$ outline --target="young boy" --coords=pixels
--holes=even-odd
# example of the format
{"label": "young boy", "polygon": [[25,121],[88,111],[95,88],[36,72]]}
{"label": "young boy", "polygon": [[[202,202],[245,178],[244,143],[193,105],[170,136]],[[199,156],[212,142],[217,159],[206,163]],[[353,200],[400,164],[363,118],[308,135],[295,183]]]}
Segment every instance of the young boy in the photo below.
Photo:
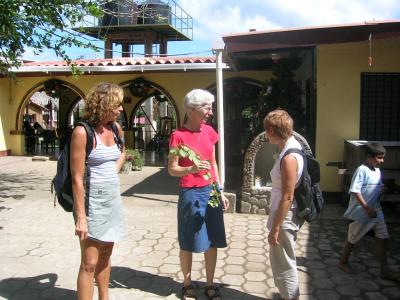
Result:
{"label": "young boy", "polygon": [[358,167],[353,176],[350,188],[350,200],[349,205],[344,215],[345,218],[352,221],[349,226],[347,240],[345,241],[343,253],[339,266],[344,272],[351,272],[348,262],[353,246],[365,235],[371,230],[374,231],[377,244],[377,253],[381,269],[381,278],[400,281],[399,275],[388,270],[385,245],[385,242],[389,237],[380,203],[380,197],[383,186],[379,166],[383,164],[386,150],[380,143],[368,143],[366,146],[366,161],[362,165]]}

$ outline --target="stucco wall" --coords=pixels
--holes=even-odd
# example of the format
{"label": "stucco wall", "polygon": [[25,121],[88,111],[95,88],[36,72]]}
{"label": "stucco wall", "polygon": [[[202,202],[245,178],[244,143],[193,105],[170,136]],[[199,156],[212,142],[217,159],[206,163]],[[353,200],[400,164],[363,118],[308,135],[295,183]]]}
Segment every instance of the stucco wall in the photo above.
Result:
{"label": "stucco wall", "polygon": [[9,121],[7,117],[8,115],[9,106],[9,102],[8,79],[0,79],[0,129],[0,133],[4,133],[0,135],[0,151],[3,151],[7,149],[6,138],[4,132],[7,132],[8,126],[7,128],[7,124],[9,124]]}
{"label": "stucco wall", "polygon": [[[22,104],[24,98],[31,89],[36,86],[51,78],[56,78],[70,83],[86,94],[92,86],[100,82],[105,81],[115,83],[120,83],[131,80],[141,76],[148,80],[157,84],[163,88],[169,93],[176,104],[181,118],[182,119],[184,115],[183,110],[183,98],[186,93],[194,88],[206,88],[215,83],[216,79],[215,71],[205,72],[148,73],[120,74],[111,73],[106,75],[85,75],[81,76],[77,79],[71,76],[55,76],[51,77],[47,76],[39,77],[19,77],[16,82],[12,82],[11,87],[9,85],[9,79],[0,79],[0,138],[0,150],[11,149],[14,155],[20,155],[24,153],[23,134],[17,134],[11,135],[10,132],[17,129],[21,130],[22,120],[17,121],[18,115],[18,109]],[[224,71],[224,78],[237,77],[248,77],[263,81],[270,77],[270,72],[238,72]],[[140,100],[139,98],[133,98],[131,103],[123,105],[128,119],[133,109]]]}
{"label": "stucco wall", "polygon": [[360,111],[360,88],[361,72],[400,72],[400,39],[382,40],[372,40],[372,49],[373,63],[371,68],[368,64],[369,46],[368,42],[318,46],[317,51],[317,116],[316,149],[317,156],[322,168],[322,187],[324,191],[340,191],[340,178],[336,168],[324,166],[329,161],[343,161],[344,139],[359,139]]}

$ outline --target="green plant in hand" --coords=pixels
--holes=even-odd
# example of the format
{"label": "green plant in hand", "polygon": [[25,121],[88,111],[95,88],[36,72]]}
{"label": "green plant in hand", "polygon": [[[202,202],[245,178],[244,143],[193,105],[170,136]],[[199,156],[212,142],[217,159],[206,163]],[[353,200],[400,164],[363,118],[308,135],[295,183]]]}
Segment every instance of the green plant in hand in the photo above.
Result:
{"label": "green plant in hand", "polygon": [[[170,149],[169,154],[172,155],[177,156],[180,158],[188,158],[194,165],[198,166],[201,160],[200,156],[191,148],[187,145],[181,144],[174,148]],[[203,175],[203,178],[209,181],[212,187],[212,189],[210,192],[210,197],[208,203],[210,206],[214,208],[219,206],[220,202],[220,200],[219,200],[221,196],[220,192],[217,188],[217,186],[215,182],[213,182],[213,179],[209,170]]]}

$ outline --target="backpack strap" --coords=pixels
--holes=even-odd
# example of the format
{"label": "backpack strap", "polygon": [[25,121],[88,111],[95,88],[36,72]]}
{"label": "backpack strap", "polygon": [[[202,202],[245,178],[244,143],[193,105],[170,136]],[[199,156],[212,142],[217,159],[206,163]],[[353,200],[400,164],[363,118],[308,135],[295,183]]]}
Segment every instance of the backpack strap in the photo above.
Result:
{"label": "backpack strap", "polygon": [[114,140],[120,150],[121,151],[122,151],[124,144],[124,142],[123,137],[122,139],[119,135],[118,125],[117,127],[116,122],[114,122],[110,124],[112,130],[114,134]]}
{"label": "backpack strap", "polygon": [[304,151],[302,149],[294,148],[289,148],[289,150],[288,148],[282,157],[280,161],[280,166],[282,165],[282,161],[284,157],[292,153],[294,153],[299,154],[303,156],[304,166],[306,166],[306,162],[305,155]]}
{"label": "backpack strap", "polygon": [[94,131],[94,128],[88,123],[84,121],[81,121],[77,122],[76,126],[83,126],[87,134],[86,153],[85,158],[85,162],[86,162],[93,148],[93,138],[97,139],[96,138]]}

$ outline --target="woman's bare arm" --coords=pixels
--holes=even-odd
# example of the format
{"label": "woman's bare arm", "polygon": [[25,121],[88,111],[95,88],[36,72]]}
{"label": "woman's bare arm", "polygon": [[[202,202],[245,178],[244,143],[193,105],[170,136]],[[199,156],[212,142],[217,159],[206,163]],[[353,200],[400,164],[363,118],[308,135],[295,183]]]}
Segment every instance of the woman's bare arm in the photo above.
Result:
{"label": "woman's bare arm", "polygon": [[[121,150],[121,154],[119,159],[117,161],[117,171],[118,173],[121,169],[125,161],[126,155],[125,148],[125,144],[123,144],[123,146]],[[116,125],[118,129],[118,134],[120,139],[123,140],[124,140],[124,133],[121,127],[118,123],[119,122],[115,122]]]}
{"label": "woman's bare arm", "polygon": [[87,236],[87,225],[85,207],[85,195],[84,186],[83,179],[84,181],[85,163],[87,134],[85,129],[81,126],[78,126],[72,133],[70,149],[70,164],[72,183],[72,188],[74,200],[74,206],[75,214],[77,219],[76,224],[76,234],[78,234],[81,240],[85,239]]}

